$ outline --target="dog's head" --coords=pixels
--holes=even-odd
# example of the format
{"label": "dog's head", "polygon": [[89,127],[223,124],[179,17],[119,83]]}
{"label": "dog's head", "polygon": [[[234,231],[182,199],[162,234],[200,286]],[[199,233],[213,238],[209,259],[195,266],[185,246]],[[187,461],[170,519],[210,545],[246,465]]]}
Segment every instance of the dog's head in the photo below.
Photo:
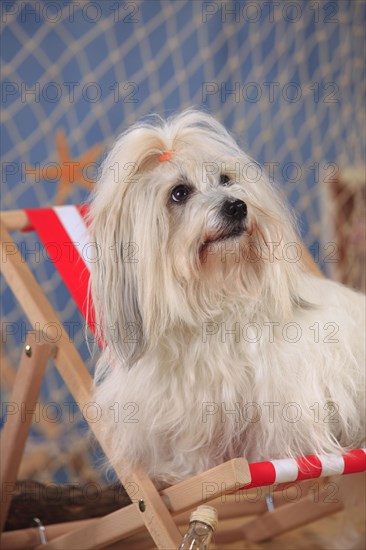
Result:
{"label": "dog's head", "polygon": [[98,261],[92,266],[91,291],[98,319],[102,326],[103,338],[120,359],[133,361],[172,327],[180,326],[182,330],[195,330],[202,322],[216,319],[225,307],[232,307],[246,299],[247,309],[255,307],[261,295],[267,301],[271,292],[285,308],[293,263],[278,261],[278,255],[283,243],[295,240],[295,236],[285,208],[260,167],[243,153],[224,127],[207,114],[195,111],[187,111],[166,121],[156,118],[136,125],[120,136],[104,163],[101,176],[90,208],[90,227],[92,238],[98,245]]}

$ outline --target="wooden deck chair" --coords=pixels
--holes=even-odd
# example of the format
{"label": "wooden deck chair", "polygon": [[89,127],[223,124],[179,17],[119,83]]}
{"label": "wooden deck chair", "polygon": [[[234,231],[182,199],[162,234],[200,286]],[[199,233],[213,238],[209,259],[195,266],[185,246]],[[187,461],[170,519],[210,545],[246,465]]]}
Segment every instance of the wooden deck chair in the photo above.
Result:
{"label": "wooden deck chair", "polygon": [[[217,531],[216,541],[221,544],[239,539],[260,541],[342,509],[342,501],[323,498],[330,495],[325,481],[330,476],[366,471],[366,450],[357,449],[342,457],[316,456],[298,459],[286,459],[250,464],[243,458],[234,459],[159,492],[141,468],[127,478],[123,464],[112,464],[118,477],[130,496],[132,504],[100,518],[47,526],[43,529],[33,528],[3,533],[1,540],[3,549],[31,548],[62,549],[68,548],[91,549],[111,547],[115,543],[146,528],[158,549],[177,549],[182,537],[178,523],[187,519],[187,512],[203,502],[213,502],[219,512],[219,518],[252,515],[258,516],[234,531]],[[34,330],[28,334],[14,385],[11,402],[16,408],[8,411],[7,419],[1,435],[1,529],[4,525],[31,421],[30,414],[22,421],[18,404],[25,403],[27,410],[34,410],[48,360],[52,359],[69,390],[82,410],[91,402],[91,376],[77,351],[9,234],[9,231],[36,230],[50,257],[55,257],[55,264],[82,312],[86,314],[85,300],[88,277],[87,263],[83,262],[88,244],[86,238],[83,208],[68,206],[52,208],[6,212],[1,213],[1,268],[7,282],[34,328],[47,326],[47,333]],[[88,422],[97,439],[99,423]],[[314,499],[312,482],[319,482],[317,499]],[[57,331],[57,338],[53,339],[49,333],[53,325]],[[310,255],[306,254],[306,262],[311,265]],[[108,448],[104,448],[105,455],[109,456]]]}

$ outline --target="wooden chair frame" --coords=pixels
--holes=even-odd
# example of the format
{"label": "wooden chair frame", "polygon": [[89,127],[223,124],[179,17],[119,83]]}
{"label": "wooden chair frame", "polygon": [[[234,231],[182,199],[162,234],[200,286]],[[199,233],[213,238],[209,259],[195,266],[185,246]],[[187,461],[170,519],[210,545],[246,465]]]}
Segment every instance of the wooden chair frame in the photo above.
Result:
{"label": "wooden chair frame", "polygon": [[[190,479],[177,483],[159,493],[144,471],[139,469],[126,477],[124,465],[111,463],[132,500],[132,504],[101,518],[48,526],[46,528],[48,543],[40,545],[37,528],[3,533],[2,548],[34,548],[61,549],[69,547],[84,549],[105,548],[146,528],[158,549],[173,549],[178,547],[182,536],[175,520],[187,520],[187,512],[203,502],[215,500],[221,518],[258,514],[258,518],[246,523],[239,530],[224,533],[218,530],[216,541],[229,541],[239,537],[254,541],[260,541],[342,509],[342,502],[325,504],[320,497],[316,506],[307,493],[297,502],[286,502],[279,494],[274,497],[276,508],[274,512],[269,512],[264,501],[253,503],[244,501],[224,503],[217,499],[250,482],[250,472],[247,460],[238,457]],[[82,410],[91,400],[92,378],[78,352],[66,333],[56,314],[17,248],[8,231],[23,230],[29,223],[25,211],[0,212],[2,258],[1,268],[5,278],[33,327],[56,323],[59,337],[55,345],[51,345],[49,331],[47,339],[41,332],[32,331],[28,334],[11,398],[11,403],[26,403],[27,410],[34,410],[48,361],[52,359],[69,390]],[[26,440],[32,420],[29,414],[25,421],[21,421],[20,414],[12,414],[7,420],[1,435],[1,529],[4,525]],[[320,273],[307,252],[306,262],[315,272]],[[99,424],[90,422],[90,428],[98,439]],[[203,494],[203,488],[210,484],[210,495]],[[264,488],[264,494],[270,493],[271,488]],[[109,458],[108,448],[104,447],[105,454]]]}

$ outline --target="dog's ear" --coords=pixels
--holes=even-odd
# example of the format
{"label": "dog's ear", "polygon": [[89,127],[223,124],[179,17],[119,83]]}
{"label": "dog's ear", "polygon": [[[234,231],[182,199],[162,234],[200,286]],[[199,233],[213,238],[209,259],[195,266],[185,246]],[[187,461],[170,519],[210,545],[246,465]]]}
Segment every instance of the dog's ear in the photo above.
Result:
{"label": "dog's ear", "polygon": [[130,366],[142,355],[145,345],[143,326],[138,297],[136,266],[138,259],[137,244],[129,240],[128,234],[123,242],[122,240],[123,230],[121,218],[114,214],[112,220],[107,209],[99,213],[96,208],[92,208],[90,214],[90,230],[97,252],[97,259],[91,266],[90,293],[95,312],[96,332],[99,339],[105,345],[109,347],[115,357],[123,364]]}
{"label": "dog's ear", "polygon": [[[133,365],[148,349],[154,349],[161,336],[173,321],[176,311],[182,308],[176,294],[167,246],[169,227],[164,196],[157,197],[155,189],[148,185],[144,186],[141,181],[125,181],[119,188],[114,185],[115,197],[98,195],[92,203],[89,214],[89,230],[97,250],[97,260],[91,265],[91,280],[90,291],[94,307],[99,338],[106,343],[115,358],[128,366]],[[103,185],[112,184],[115,182],[104,179]]]}

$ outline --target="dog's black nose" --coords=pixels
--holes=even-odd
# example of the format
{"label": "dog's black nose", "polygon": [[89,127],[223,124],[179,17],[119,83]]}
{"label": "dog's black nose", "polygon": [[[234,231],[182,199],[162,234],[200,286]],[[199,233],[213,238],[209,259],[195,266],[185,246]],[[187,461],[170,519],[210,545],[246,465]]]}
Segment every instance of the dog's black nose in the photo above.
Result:
{"label": "dog's black nose", "polygon": [[223,205],[222,210],[225,216],[239,221],[245,218],[247,214],[247,206],[244,201],[237,199],[239,200],[227,200]]}

